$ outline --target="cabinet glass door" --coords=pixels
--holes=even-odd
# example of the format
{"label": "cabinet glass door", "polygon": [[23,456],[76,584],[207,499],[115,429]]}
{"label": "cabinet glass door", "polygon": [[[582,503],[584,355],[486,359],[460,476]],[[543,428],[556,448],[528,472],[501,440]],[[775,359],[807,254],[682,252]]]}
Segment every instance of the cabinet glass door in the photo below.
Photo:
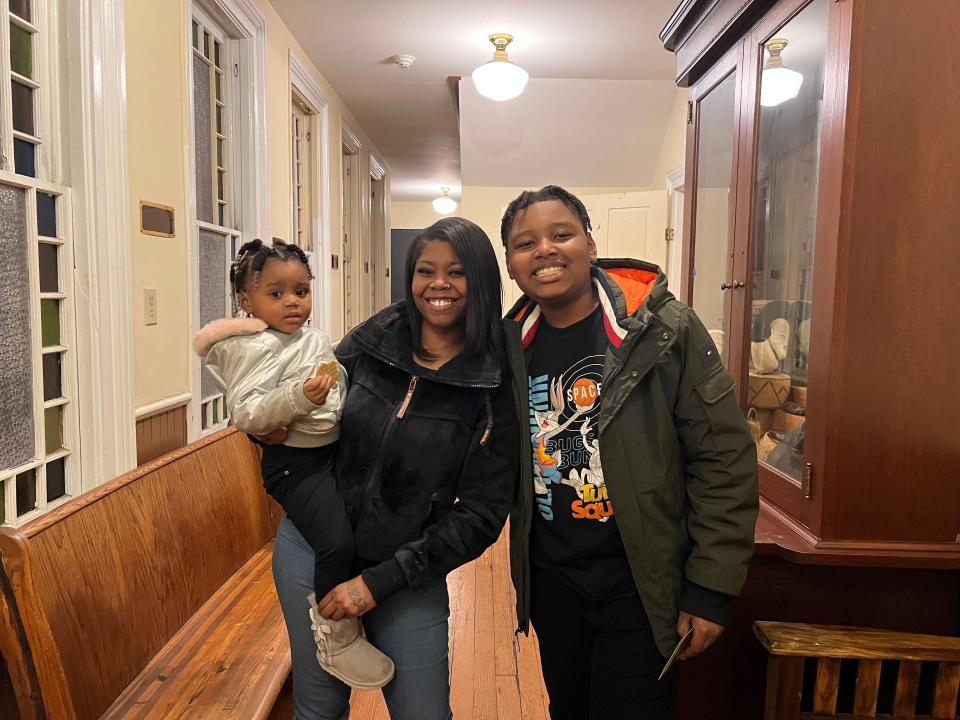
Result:
{"label": "cabinet glass door", "polygon": [[748,415],[759,424],[763,432],[757,448],[761,463],[798,483],[803,482],[805,417],[816,226],[820,134],[829,7],[829,0],[814,0],[758,47],[761,54],[756,158],[752,218],[752,265],[748,274],[752,300],[749,350]]}
{"label": "cabinet glass door", "polygon": [[737,82],[738,72],[728,74],[697,101],[696,186],[693,231],[693,260],[690,273],[692,307],[706,327],[718,348],[723,364],[728,365],[731,305],[730,296],[733,250],[732,234],[734,206],[734,155],[737,136]]}

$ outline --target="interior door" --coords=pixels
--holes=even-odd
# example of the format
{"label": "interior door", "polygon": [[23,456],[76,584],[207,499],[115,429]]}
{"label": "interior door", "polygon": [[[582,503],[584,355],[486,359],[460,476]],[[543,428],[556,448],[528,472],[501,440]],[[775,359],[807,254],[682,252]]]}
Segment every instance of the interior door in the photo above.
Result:
{"label": "interior door", "polygon": [[668,259],[666,231],[667,227],[667,199],[665,191],[650,191],[610,194],[586,195],[579,196],[588,210],[592,226],[592,234],[597,245],[598,256],[602,258],[631,258],[643,260],[665,268]]}

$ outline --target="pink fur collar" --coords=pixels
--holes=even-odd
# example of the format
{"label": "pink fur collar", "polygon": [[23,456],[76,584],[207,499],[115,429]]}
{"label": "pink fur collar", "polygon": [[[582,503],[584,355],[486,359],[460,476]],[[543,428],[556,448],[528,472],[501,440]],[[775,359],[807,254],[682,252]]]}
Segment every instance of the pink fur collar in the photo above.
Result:
{"label": "pink fur collar", "polygon": [[201,357],[205,357],[210,348],[219,341],[234,336],[255,334],[264,330],[269,326],[258,318],[251,317],[249,318],[228,318],[216,320],[209,323],[196,334],[194,340],[194,350]]}

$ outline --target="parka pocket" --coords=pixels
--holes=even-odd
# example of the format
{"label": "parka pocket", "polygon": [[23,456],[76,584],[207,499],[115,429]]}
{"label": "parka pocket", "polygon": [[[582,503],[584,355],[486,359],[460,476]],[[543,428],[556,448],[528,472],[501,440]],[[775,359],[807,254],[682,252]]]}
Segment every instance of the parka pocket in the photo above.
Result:
{"label": "parka pocket", "polygon": [[728,394],[734,390],[735,383],[731,375],[720,367],[717,371],[700,381],[694,386],[697,393],[705,404],[709,405],[713,405]]}

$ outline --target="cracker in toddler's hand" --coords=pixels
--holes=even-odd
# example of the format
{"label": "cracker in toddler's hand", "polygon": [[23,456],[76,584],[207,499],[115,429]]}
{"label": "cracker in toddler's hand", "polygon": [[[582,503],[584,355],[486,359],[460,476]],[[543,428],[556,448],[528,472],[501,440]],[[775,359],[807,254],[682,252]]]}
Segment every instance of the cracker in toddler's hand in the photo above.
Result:
{"label": "cracker in toddler's hand", "polygon": [[315,377],[328,376],[335,381],[339,378],[339,366],[336,360],[329,360],[319,363]]}

